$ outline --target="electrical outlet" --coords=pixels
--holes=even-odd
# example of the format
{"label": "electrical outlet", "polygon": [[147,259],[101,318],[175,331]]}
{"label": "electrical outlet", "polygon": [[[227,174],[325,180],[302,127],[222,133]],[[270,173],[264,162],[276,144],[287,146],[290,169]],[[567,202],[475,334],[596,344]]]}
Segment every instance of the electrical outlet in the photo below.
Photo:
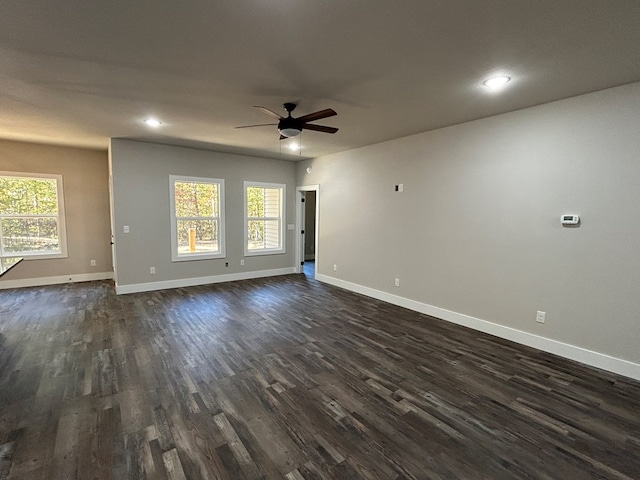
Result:
{"label": "electrical outlet", "polygon": [[337,266],[335,263],[333,266],[333,271],[337,271]]}
{"label": "electrical outlet", "polygon": [[536,320],[536,322],[544,324],[546,321],[546,312],[541,311],[537,311]]}
{"label": "electrical outlet", "polygon": [[150,273],[151,275],[155,275],[156,274],[156,270],[155,267],[150,267]]}
{"label": "electrical outlet", "polygon": [[400,280],[399,278],[395,278],[395,282],[394,283],[395,287],[399,287],[400,285]]}
{"label": "electrical outlet", "polygon": [[126,226],[123,226],[123,233],[127,234],[130,233],[130,229],[128,225],[124,225]]}
{"label": "electrical outlet", "polygon": [[240,265],[243,266],[245,265],[245,260],[243,259],[240,260]]}
{"label": "electrical outlet", "polygon": [[92,259],[90,262],[90,266],[95,267],[96,265],[96,260]]}

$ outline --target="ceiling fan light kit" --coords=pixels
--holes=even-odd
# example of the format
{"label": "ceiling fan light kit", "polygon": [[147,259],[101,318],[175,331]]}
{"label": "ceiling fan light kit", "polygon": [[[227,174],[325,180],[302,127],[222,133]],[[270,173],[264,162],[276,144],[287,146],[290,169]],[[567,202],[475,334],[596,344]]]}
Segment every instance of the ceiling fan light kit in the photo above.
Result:
{"label": "ceiling fan light kit", "polygon": [[288,138],[298,136],[301,132],[302,131],[294,128],[286,128],[281,130],[280,131],[281,135]]}
{"label": "ceiling fan light kit", "polygon": [[291,126],[289,127],[279,128],[279,131],[281,135],[288,138],[297,136],[301,133],[301,129],[296,127]]}
{"label": "ceiling fan light kit", "polygon": [[[308,123],[317,120],[337,115],[333,109],[327,109],[319,111],[296,118],[292,117],[291,112],[296,108],[296,104],[292,103],[284,103],[283,106],[288,115],[283,117],[269,109],[261,106],[254,106],[267,115],[278,118],[277,128],[280,135],[280,140],[297,136],[301,133],[303,129],[311,130],[333,134],[337,132],[338,128],[319,125]],[[259,126],[276,125],[274,124],[260,124],[258,125],[248,125],[235,128],[246,128]]]}

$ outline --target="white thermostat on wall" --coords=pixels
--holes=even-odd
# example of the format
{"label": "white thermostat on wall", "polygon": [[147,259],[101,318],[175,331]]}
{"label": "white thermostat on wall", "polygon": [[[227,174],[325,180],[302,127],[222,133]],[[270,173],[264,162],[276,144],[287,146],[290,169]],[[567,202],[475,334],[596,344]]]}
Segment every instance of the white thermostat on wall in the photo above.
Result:
{"label": "white thermostat on wall", "polygon": [[577,215],[562,215],[561,218],[561,224],[564,225],[575,225],[579,224],[581,218]]}

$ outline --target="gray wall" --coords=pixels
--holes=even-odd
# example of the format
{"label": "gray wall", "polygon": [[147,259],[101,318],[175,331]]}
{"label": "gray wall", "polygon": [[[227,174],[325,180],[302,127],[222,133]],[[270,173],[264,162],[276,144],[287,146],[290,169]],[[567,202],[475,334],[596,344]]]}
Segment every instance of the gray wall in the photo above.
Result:
{"label": "gray wall", "polygon": [[[286,254],[244,257],[243,239],[244,207],[243,184],[245,180],[286,184],[286,223],[295,223],[295,166],[292,162],[229,154],[126,140],[112,139],[110,146],[112,169],[116,257],[116,285],[122,286],[285,268],[294,266],[294,244],[293,231],[286,230]],[[169,175],[179,175],[225,179],[226,259],[171,262],[169,186]],[[124,225],[130,226],[130,234],[123,234]],[[148,269],[153,265],[157,273],[151,276]],[[245,266],[239,264],[245,258]]]}
{"label": "gray wall", "polygon": [[[297,185],[321,184],[318,273],[633,362],[640,363],[640,253],[640,82],[586,95],[299,163],[297,167]],[[580,228],[563,228],[558,218],[565,213],[581,214]],[[536,310],[548,312],[545,325],[535,323]],[[404,193],[393,192],[395,183],[404,183]],[[395,277],[400,279],[400,288],[393,287]]]}
{"label": "gray wall", "polygon": [[[55,259],[26,260],[5,275],[0,282],[48,278],[52,277],[94,275],[112,272],[109,217],[108,164],[107,152],[103,151],[0,140],[0,171],[59,174],[63,176],[68,257]],[[95,260],[97,265],[91,266],[90,261]],[[21,282],[21,285],[29,285],[29,282]]]}

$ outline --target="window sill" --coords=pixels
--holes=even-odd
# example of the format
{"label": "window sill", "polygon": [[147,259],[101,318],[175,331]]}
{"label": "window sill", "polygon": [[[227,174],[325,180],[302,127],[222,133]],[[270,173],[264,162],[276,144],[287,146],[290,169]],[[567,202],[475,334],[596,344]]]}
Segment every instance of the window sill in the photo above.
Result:
{"label": "window sill", "polygon": [[205,260],[222,259],[226,258],[226,254],[222,253],[220,254],[196,254],[176,256],[172,256],[172,262],[179,262],[192,261]]}
{"label": "window sill", "polygon": [[247,256],[256,256],[273,255],[284,254],[287,252],[283,249],[279,249],[277,250],[269,250],[249,251],[245,250],[244,255]]}
{"label": "window sill", "polygon": [[0,258],[12,258],[21,257],[25,260],[40,260],[59,259],[63,259],[68,258],[68,254],[64,253],[48,254],[39,254],[19,253],[11,254],[6,254],[1,257]]}

